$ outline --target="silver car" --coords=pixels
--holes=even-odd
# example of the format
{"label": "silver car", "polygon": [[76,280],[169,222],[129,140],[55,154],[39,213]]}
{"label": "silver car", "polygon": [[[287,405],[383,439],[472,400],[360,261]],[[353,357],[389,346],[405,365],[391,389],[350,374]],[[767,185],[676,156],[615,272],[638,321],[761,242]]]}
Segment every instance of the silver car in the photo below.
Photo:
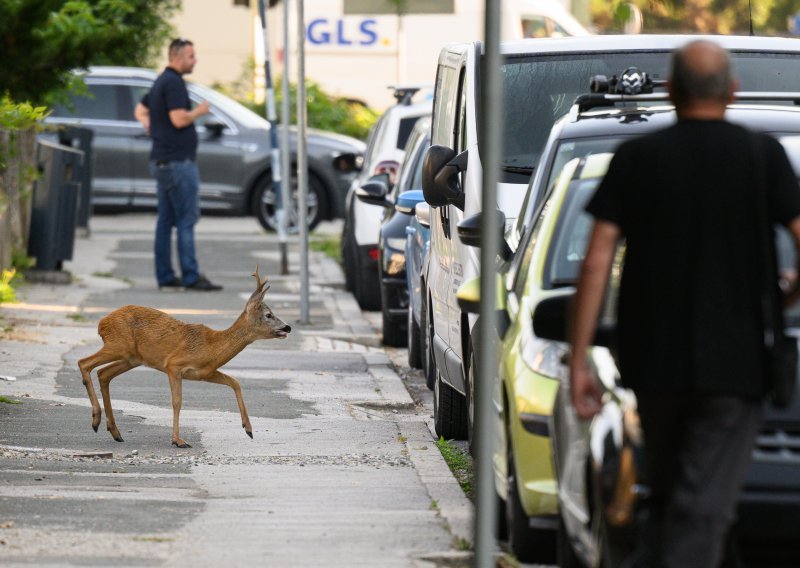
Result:
{"label": "silver car", "polygon": [[[156,205],[156,185],[148,170],[151,141],[144,129],[134,118],[133,109],[152,85],[158,73],[148,69],[124,67],[94,67],[84,76],[87,92],[73,95],[68,103],[57,106],[45,122],[50,125],[82,126],[94,131],[92,171],[92,205],[105,210],[122,210],[153,209]],[[275,217],[275,194],[270,173],[270,123],[237,102],[207,87],[187,81],[190,98],[195,105],[204,99],[210,102],[211,112],[196,121],[199,143],[197,159],[201,178],[200,197],[203,210],[238,215],[253,214],[267,230],[274,230],[277,225]],[[333,166],[334,159],[344,154],[353,154],[359,160],[366,146],[357,139],[328,132],[309,130],[307,145],[309,172],[308,222],[311,229],[321,220],[343,217],[344,198],[356,172],[339,172]],[[295,158],[296,132],[292,128],[290,135],[293,163]],[[290,216],[292,226],[297,225],[294,211]],[[297,194],[293,178],[293,195]]]}

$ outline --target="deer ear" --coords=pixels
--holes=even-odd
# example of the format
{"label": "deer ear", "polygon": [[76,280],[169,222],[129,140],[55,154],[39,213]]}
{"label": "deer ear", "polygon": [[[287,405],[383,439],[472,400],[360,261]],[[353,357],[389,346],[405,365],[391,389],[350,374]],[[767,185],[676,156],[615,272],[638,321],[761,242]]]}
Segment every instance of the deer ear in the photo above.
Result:
{"label": "deer ear", "polygon": [[252,305],[257,306],[262,303],[265,293],[269,290],[270,286],[268,282],[264,281],[258,288],[253,292],[248,300],[247,305],[248,309]]}

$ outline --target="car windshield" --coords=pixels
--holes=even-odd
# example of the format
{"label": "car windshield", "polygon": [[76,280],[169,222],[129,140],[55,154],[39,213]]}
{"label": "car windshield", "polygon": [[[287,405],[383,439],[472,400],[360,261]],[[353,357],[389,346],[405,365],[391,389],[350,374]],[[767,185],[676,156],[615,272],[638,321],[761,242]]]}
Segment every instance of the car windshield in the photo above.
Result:
{"label": "car windshield", "polygon": [[[670,51],[651,52],[585,53],[508,57],[502,68],[504,95],[503,118],[504,146],[502,166],[513,177],[505,176],[507,182],[524,183],[537,164],[550,131],[556,120],[567,112],[577,96],[587,92],[590,77],[600,74],[608,76],[617,75],[628,67],[635,66],[657,79],[668,77]],[[731,56],[741,91],[800,91],[800,59],[796,55],[752,52],[732,52]]]}

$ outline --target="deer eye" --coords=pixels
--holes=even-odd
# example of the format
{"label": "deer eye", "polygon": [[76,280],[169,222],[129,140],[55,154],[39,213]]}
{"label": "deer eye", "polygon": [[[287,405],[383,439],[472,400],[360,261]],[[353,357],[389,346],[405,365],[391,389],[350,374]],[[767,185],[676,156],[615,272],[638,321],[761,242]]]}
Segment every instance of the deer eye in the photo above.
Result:
{"label": "deer eye", "polygon": [[269,313],[265,316],[269,319],[273,319],[273,317],[274,317],[272,313]]}

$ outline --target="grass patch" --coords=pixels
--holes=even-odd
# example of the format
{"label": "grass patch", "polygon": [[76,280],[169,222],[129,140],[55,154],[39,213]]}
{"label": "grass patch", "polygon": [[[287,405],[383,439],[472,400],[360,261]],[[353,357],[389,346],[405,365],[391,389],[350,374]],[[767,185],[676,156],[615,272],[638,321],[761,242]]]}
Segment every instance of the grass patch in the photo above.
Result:
{"label": "grass patch", "polygon": [[7,270],[2,270],[0,273],[0,303],[13,303],[17,301],[15,292],[14,281],[20,280],[21,276],[17,274],[16,269],[12,268]]}
{"label": "grass patch", "polygon": [[406,437],[402,435],[398,435],[397,438],[398,442],[403,443],[404,443],[408,440],[407,439]]}
{"label": "grass patch", "polygon": [[459,538],[455,540],[454,546],[456,550],[463,551],[471,551],[473,547],[471,543],[463,537],[459,537]]}
{"label": "grass patch", "polygon": [[326,235],[324,236],[314,236],[309,239],[309,250],[321,252],[341,264],[342,260],[341,255],[341,235]]}
{"label": "grass patch", "polygon": [[472,459],[468,452],[462,450],[440,436],[436,444],[448,466],[459,483],[466,496],[471,500],[473,499],[473,490],[474,472]]}
{"label": "grass patch", "polygon": [[0,403],[11,404],[22,404],[22,401],[10,399],[4,396],[0,395]]}
{"label": "grass patch", "polygon": [[114,276],[112,272],[108,271],[96,271],[92,273],[92,276],[104,278],[113,278]]}
{"label": "grass patch", "polygon": [[438,503],[438,501],[432,499],[430,503],[429,509],[438,512],[440,509]]}
{"label": "grass patch", "polygon": [[77,313],[71,313],[73,314],[68,314],[66,317],[76,322],[84,322],[88,321],[88,317],[87,319],[83,314]]}

